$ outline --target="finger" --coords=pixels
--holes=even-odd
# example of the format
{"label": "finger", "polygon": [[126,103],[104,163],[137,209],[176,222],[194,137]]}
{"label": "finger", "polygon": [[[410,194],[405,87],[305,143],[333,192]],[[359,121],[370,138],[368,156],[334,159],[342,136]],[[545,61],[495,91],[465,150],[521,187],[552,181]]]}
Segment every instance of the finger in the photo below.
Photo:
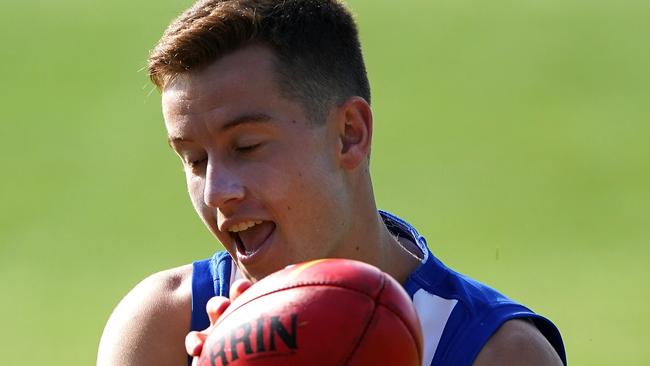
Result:
{"label": "finger", "polygon": [[210,324],[212,327],[227,308],[230,304],[230,300],[228,298],[217,296],[208,300],[206,306],[206,310],[208,314],[210,320]]}
{"label": "finger", "polygon": [[252,286],[252,282],[250,280],[244,279],[240,279],[233,282],[233,283],[230,288],[230,296],[231,301],[233,301],[245,291]]}
{"label": "finger", "polygon": [[191,356],[199,356],[202,350],[203,345],[207,336],[206,334],[197,331],[193,331],[188,333],[185,339],[185,344],[186,352]]}

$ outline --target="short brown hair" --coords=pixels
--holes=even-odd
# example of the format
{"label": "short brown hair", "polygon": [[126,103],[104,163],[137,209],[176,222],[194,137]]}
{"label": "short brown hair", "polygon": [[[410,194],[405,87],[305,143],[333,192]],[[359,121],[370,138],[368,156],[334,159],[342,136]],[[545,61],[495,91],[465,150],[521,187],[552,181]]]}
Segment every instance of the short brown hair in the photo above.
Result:
{"label": "short brown hair", "polygon": [[228,53],[253,43],[260,43],[270,47],[276,56],[279,87],[284,96],[300,101],[312,120],[322,120],[332,103],[338,103],[352,96],[360,96],[370,103],[370,90],[355,23],[349,11],[338,0],[200,0],[170,24],[149,57],[149,75],[154,84],[161,90],[174,76],[203,68]]}

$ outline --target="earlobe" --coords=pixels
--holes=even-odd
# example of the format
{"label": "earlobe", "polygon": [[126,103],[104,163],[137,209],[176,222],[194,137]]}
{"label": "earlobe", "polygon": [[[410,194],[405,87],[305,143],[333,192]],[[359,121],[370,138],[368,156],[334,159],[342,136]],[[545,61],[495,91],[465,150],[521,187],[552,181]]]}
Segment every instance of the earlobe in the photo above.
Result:
{"label": "earlobe", "polygon": [[339,155],[341,166],[346,169],[354,169],[367,159],[369,154],[372,137],[372,114],[369,104],[362,98],[358,97],[354,97],[347,100],[339,109],[341,113],[339,120],[339,133],[341,145]]}

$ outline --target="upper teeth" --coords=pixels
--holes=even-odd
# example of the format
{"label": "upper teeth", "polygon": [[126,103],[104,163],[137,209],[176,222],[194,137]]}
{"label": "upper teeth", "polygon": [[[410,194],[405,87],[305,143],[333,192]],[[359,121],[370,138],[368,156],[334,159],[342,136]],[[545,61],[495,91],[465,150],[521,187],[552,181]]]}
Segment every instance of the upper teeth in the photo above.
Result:
{"label": "upper teeth", "polygon": [[242,222],[238,224],[236,224],[227,229],[229,230],[227,231],[234,232],[238,232],[243,231],[252,227],[258,224],[262,224],[262,221],[245,221],[247,222]]}

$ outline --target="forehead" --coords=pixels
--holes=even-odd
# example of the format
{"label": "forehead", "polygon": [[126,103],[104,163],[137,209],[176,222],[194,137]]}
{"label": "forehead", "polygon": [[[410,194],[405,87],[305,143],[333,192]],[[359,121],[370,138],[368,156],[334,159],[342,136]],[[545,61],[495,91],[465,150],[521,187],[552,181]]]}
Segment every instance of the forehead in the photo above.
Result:
{"label": "forehead", "polygon": [[234,113],[236,108],[250,108],[255,106],[259,107],[275,103],[280,99],[277,87],[275,68],[275,58],[272,52],[268,48],[258,45],[251,45],[224,56],[206,67],[199,70],[181,74],[171,81],[163,90],[162,96],[163,112],[166,119],[183,116],[201,115],[207,113],[229,110]]}

